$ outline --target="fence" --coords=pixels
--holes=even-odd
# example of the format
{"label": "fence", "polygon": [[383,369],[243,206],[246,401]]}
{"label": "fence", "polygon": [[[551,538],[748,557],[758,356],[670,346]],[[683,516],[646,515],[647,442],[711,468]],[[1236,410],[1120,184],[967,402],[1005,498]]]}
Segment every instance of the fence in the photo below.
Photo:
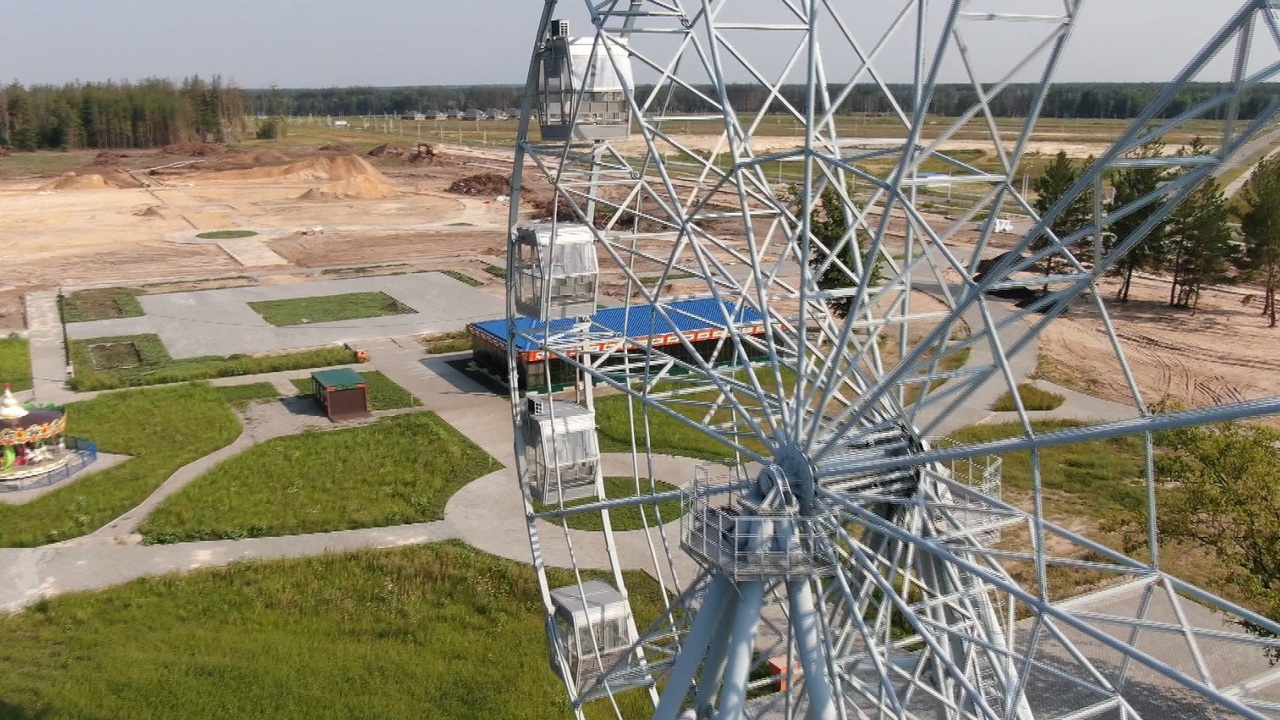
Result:
{"label": "fence", "polygon": [[0,479],[0,492],[12,492],[50,486],[67,479],[96,461],[98,451],[95,443],[89,439],[67,436],[65,440],[66,449],[73,454],[65,463],[52,467],[48,471],[27,476],[8,481]]}

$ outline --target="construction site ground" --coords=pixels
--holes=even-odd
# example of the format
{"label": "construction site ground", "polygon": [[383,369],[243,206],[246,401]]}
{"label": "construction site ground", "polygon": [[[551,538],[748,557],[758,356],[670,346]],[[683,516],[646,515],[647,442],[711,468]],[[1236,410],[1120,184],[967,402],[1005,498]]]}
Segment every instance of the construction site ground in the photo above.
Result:
{"label": "construction site ground", "polygon": [[[57,153],[56,162],[21,155],[0,159],[0,235],[11,239],[5,277],[0,286],[0,331],[24,328],[21,295],[36,290],[114,285],[138,286],[151,293],[236,285],[263,285],[424,270],[450,270],[463,274],[493,297],[502,294],[502,281],[492,266],[503,254],[509,207],[492,183],[474,183],[469,192],[448,192],[450,186],[487,173],[510,174],[510,149],[432,145],[430,157],[419,157],[412,141],[371,156],[363,145],[323,152],[316,147],[251,148],[238,152],[198,145],[112,155],[89,152]],[[1129,304],[1112,303],[1113,287],[1101,286],[1137,382],[1148,402],[1168,397],[1194,405],[1280,393],[1280,363],[1271,352],[1276,334],[1260,315],[1260,290],[1250,287],[1212,288],[1203,293],[1196,313],[1167,307],[1167,280],[1138,277]],[[1078,302],[1066,317],[1052,324],[1042,339],[1042,363],[1050,380],[1123,403],[1132,400],[1094,311]],[[236,229],[258,233],[243,239],[200,239],[200,233]],[[547,196],[546,186],[527,172],[525,185],[533,195]],[[621,276],[601,278],[606,293],[622,294]],[[17,162],[42,172],[24,175],[2,166]]]}

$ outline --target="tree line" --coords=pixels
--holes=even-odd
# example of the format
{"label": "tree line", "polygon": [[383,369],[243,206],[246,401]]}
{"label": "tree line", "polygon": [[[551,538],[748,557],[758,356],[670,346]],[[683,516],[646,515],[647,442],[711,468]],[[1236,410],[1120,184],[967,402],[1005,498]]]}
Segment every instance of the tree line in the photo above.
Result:
{"label": "tree line", "polygon": [[[1169,279],[1169,306],[1195,309],[1204,286],[1253,281],[1263,286],[1262,312],[1272,328],[1277,326],[1276,294],[1280,286],[1280,157],[1270,156],[1256,165],[1235,203],[1229,203],[1216,179],[1206,178],[1181,203],[1113,266],[1109,273],[1118,278],[1117,301],[1128,302],[1134,274],[1141,271],[1162,274]],[[1103,209],[1109,215],[1157,191],[1177,173],[1158,166],[1140,164],[1110,173],[1108,180],[1112,192]],[[1032,205],[1043,216],[1063,198],[1093,160],[1076,161],[1060,151],[1031,186],[1038,196]],[[1063,239],[1093,224],[1092,198],[1088,192],[1075,196],[1050,227],[1055,236]],[[1105,254],[1130,237],[1156,214],[1160,203],[1152,203],[1112,221],[1103,235],[1102,250]],[[1048,255],[1039,264],[1046,277],[1070,271],[1071,259],[1061,252]],[[1094,238],[1087,235],[1069,249],[1074,256],[1086,265],[1092,258]],[[1153,158],[1165,155],[1165,147],[1157,140],[1148,143],[1130,155],[1135,158]],[[1177,150],[1177,155],[1202,156],[1210,152],[1198,138],[1188,146]],[[1038,253],[1050,247],[1053,240],[1045,235],[1033,242],[1032,251]],[[1239,231],[1232,228],[1232,220],[1238,221]]]}
{"label": "tree line", "polygon": [[15,82],[0,89],[0,146],[23,150],[88,148],[97,149],[122,149],[158,147],[174,143],[201,140],[229,143],[238,139],[247,129],[245,92],[215,75],[209,81],[195,75],[178,82],[157,77],[136,82],[69,83],[61,86],[41,85],[26,87]]}
{"label": "tree line", "polygon": [[[522,105],[523,87],[494,85],[462,87],[351,87],[345,88],[248,90],[248,104],[260,114],[267,114],[272,92],[279,92],[285,100],[285,114],[327,116],[377,115],[430,110],[516,108]],[[1062,83],[1049,88],[1042,111],[1043,117],[1067,119],[1126,119],[1136,117],[1164,88],[1158,83]],[[948,84],[935,87],[929,110],[936,115],[955,116],[964,113],[978,101],[973,86],[966,84]],[[1013,84],[990,101],[992,112],[1001,117],[1022,117],[1027,115],[1040,88],[1035,84]],[[837,110],[840,114],[892,112],[892,104],[876,85],[858,85],[847,94]],[[1162,115],[1171,118],[1225,90],[1225,85],[1216,83],[1188,84]],[[680,113],[712,112],[711,106],[702,98],[717,96],[709,86],[694,92],[679,87],[669,92],[668,112]],[[731,84],[726,88],[730,104],[739,112],[754,111],[770,100],[768,90],[755,84]],[[1240,115],[1252,119],[1280,94],[1280,85],[1266,84],[1247,88],[1241,96]],[[779,89],[779,96],[794,107],[804,107],[804,86],[790,84]],[[913,89],[909,84],[888,85],[889,94],[900,107],[910,108]],[[828,88],[831,97],[839,97],[844,88],[833,84]],[[775,98],[772,108],[781,112],[783,105]],[[653,87],[640,86],[641,92],[650,92]]]}

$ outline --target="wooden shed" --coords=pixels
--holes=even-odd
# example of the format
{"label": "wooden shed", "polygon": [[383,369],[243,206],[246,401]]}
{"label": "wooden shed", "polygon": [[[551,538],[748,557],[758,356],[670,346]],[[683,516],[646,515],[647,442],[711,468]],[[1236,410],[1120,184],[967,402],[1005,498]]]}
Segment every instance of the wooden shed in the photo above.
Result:
{"label": "wooden shed", "polygon": [[370,407],[367,384],[363,377],[348,367],[316,371],[311,374],[314,397],[325,411],[328,418],[335,422],[370,416]]}

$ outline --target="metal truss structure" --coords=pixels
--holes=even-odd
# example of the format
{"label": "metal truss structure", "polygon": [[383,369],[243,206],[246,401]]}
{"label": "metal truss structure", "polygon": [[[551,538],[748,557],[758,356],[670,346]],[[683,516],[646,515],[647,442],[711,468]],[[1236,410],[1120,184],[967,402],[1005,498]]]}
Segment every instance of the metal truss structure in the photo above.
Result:
{"label": "metal truss structure", "polygon": [[[547,322],[510,326],[508,345],[513,379],[523,345],[575,372],[572,399],[612,433],[594,468],[586,498],[548,490],[563,463],[538,466],[526,452],[531,407],[516,381],[511,382],[519,476],[533,558],[546,602],[551,655],[577,717],[737,718],[1135,718],[1280,717],[1280,691],[1265,659],[1280,641],[1242,629],[1242,622],[1280,634],[1278,624],[1168,574],[1161,563],[1153,432],[1277,412],[1280,398],[1161,413],[1144,400],[1095,284],[1199,185],[1275,119],[1280,99],[1242,119],[1241,95],[1276,76],[1280,23],[1270,1],[1249,0],[1199,48],[1057,205],[1041,216],[1020,186],[1048,91],[1077,23],[1083,0],[895,0],[591,0],[566,8],[546,0],[531,63],[513,178],[509,291],[513,319],[519,299],[516,229],[530,218],[530,192],[554,191],[544,222],[590,229],[600,261],[599,286],[634,313],[620,329],[550,307],[552,282],[539,285]],[[1054,445],[1137,435],[1145,446],[1145,541],[1133,557],[1050,519],[1040,454]],[[1075,302],[1098,313],[1132,401],[1128,416],[1042,432],[1024,408],[1017,386],[1044,330]],[[996,394],[1011,391],[1021,432],[1007,439],[971,443],[943,439],[982,416]],[[1107,174],[1133,166],[1159,168],[1166,178],[1157,191],[1102,214]],[[874,87],[897,132],[890,138],[862,138],[842,109],[853,90]],[[978,99],[959,117],[936,118],[929,110],[941,79],[960,76]],[[1210,152],[1147,157],[1146,142],[1206,125]],[[1000,497],[1000,453],[1029,456],[1030,491],[1013,503]],[[1230,83],[1187,104],[1182,93],[1219,56],[1231,59]],[[1088,226],[1061,238],[1051,228],[1080,196],[1096,210]],[[1016,119],[995,116],[991,103],[1028,77],[1035,83]],[[543,404],[539,457],[556,454],[556,403]],[[882,68],[905,55],[912,74],[909,92],[895,92]],[[1008,42],[998,64],[970,47],[974,35]],[[572,41],[556,12],[587,18],[588,30]],[[613,531],[614,517],[639,511],[642,530]],[[689,297],[714,300],[712,317],[683,310]],[[1092,594],[1067,598],[1081,573],[1097,579]],[[732,84],[750,86],[751,107],[731,106]],[[626,476],[627,493],[606,490],[605,476]],[[696,468],[671,455],[726,459]],[[590,515],[603,530],[576,530],[573,519]],[[560,501],[542,505],[529,488],[536,486]],[[959,148],[986,150],[983,168]],[[1145,220],[1121,236],[1115,229],[1134,216]],[[529,366],[529,384],[552,364]],[[1045,276],[1046,258],[1063,270]]]}

